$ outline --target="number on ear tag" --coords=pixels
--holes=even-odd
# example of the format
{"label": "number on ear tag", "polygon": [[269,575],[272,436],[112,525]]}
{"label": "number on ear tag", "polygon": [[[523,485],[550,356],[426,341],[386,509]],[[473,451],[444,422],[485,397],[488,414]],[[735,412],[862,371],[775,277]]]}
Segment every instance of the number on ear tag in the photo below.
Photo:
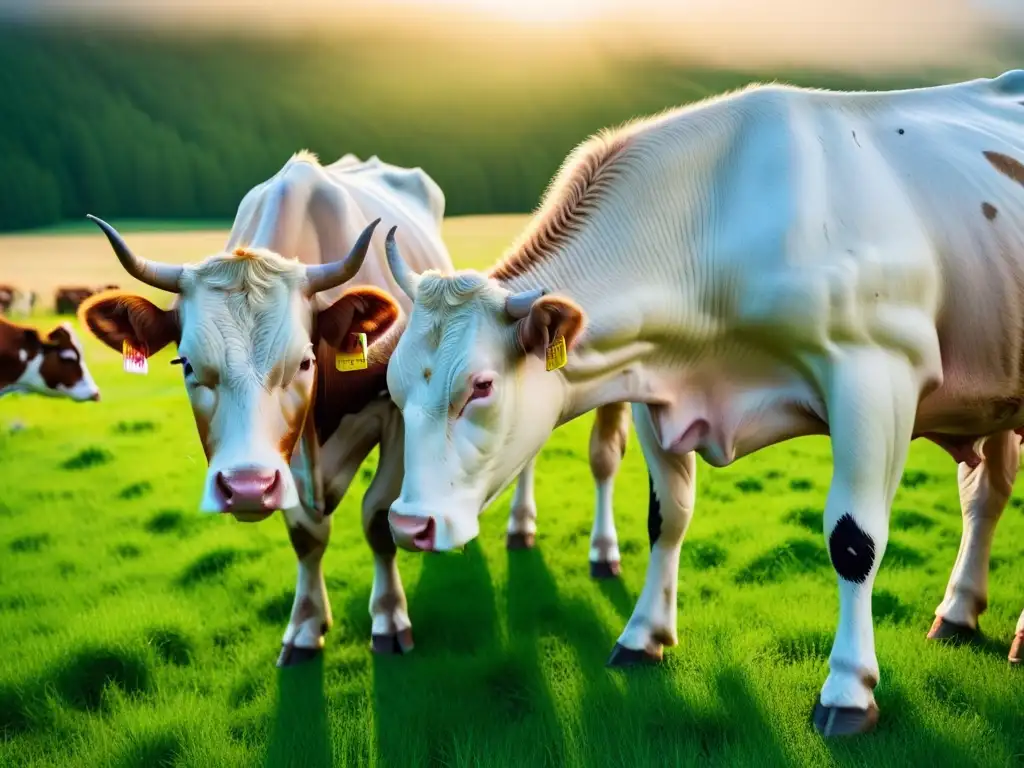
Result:
{"label": "number on ear tag", "polygon": [[546,371],[553,371],[561,368],[565,366],[567,362],[567,352],[564,337],[559,336],[554,342],[546,348]]}
{"label": "number on ear tag", "polygon": [[148,367],[147,350],[145,345],[138,347],[134,346],[128,339],[124,339],[122,349],[124,372],[129,373],[144,375],[148,374]]}
{"label": "number on ear tag", "polygon": [[343,372],[348,372],[366,369],[368,367],[367,356],[367,339],[365,333],[356,334],[358,342],[358,349],[353,352],[338,352],[335,359],[336,369]]}

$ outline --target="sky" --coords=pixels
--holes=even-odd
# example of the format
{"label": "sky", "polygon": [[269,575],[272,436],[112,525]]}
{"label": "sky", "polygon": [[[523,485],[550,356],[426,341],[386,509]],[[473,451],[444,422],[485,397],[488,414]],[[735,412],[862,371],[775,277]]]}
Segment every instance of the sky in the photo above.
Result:
{"label": "sky", "polygon": [[563,36],[576,42],[586,37],[623,53],[641,52],[717,64],[756,65],[787,63],[851,69],[910,67],[977,62],[980,67],[993,66],[990,53],[993,34],[1012,26],[1024,32],[1024,0],[285,0],[26,0],[0,0],[0,18],[86,18],[193,28],[217,25],[265,30],[300,30],[315,23],[319,30],[331,20],[342,27],[404,23],[424,30],[437,28],[453,34],[462,31],[473,36],[527,34]]}

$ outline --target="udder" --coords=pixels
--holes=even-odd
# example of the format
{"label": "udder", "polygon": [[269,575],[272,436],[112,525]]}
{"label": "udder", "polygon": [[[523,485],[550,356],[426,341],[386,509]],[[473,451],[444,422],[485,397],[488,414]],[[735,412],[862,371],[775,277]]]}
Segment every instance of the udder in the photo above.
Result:
{"label": "udder", "polygon": [[824,408],[807,386],[801,382],[745,384],[721,382],[715,387],[696,391],[691,389],[671,405],[652,407],[652,414],[660,433],[662,448],[680,455],[694,450],[711,466],[722,467],[762,448],[796,437],[827,433],[827,427],[823,418]]}

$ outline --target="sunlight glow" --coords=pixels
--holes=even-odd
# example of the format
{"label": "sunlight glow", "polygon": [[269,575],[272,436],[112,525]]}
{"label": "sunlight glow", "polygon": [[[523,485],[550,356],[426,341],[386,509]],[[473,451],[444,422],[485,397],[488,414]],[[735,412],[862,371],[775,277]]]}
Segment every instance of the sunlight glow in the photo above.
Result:
{"label": "sunlight glow", "polygon": [[523,24],[546,26],[560,26],[590,22],[624,5],[608,0],[429,0],[429,4],[437,8],[446,6],[452,10],[464,10]]}

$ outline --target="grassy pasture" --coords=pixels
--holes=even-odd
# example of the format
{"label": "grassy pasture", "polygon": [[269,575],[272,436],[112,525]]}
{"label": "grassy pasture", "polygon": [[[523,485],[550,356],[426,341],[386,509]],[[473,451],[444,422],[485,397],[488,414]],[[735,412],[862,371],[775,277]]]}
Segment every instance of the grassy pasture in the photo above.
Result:
{"label": "grassy pasture", "polygon": [[[170,349],[155,356],[147,378],[123,375],[118,356],[86,338],[90,365],[103,391],[102,403],[81,405],[15,396],[0,401],[0,766],[298,766],[909,765],[1004,766],[1024,764],[1024,676],[1007,668],[1005,656],[1024,597],[1024,494],[1017,494],[1001,522],[993,550],[990,608],[981,621],[991,643],[980,648],[941,647],[923,640],[957,553],[961,520],[953,462],[932,445],[915,444],[894,508],[891,536],[874,596],[882,719],[876,733],[847,743],[825,744],[809,726],[810,708],[825,677],[837,606],[835,583],[820,530],[830,473],[828,440],[804,437],[718,470],[700,466],[697,512],[684,545],[679,594],[679,640],[659,670],[607,670],[603,665],[639,594],[646,562],[646,474],[634,437],[618,479],[616,509],[624,572],[620,582],[595,584],[588,575],[586,550],[594,496],[586,458],[589,416],[559,429],[542,454],[538,472],[539,538],[536,551],[508,553],[503,546],[509,491],[483,515],[481,538],[459,556],[398,555],[418,646],[407,658],[374,658],[368,650],[371,560],[359,527],[358,507],[376,459],[372,455],[338,511],[325,566],[336,623],[320,660],[283,671],[273,667],[293,595],[295,559],[280,520],[247,526],[195,512],[205,464]],[[0,269],[5,281],[43,291],[54,283],[128,283],[98,232],[0,238]],[[444,231],[457,265],[487,266],[523,223],[520,217],[450,219]],[[224,243],[224,230],[134,233],[129,240],[140,253],[166,260],[195,260]]]}

